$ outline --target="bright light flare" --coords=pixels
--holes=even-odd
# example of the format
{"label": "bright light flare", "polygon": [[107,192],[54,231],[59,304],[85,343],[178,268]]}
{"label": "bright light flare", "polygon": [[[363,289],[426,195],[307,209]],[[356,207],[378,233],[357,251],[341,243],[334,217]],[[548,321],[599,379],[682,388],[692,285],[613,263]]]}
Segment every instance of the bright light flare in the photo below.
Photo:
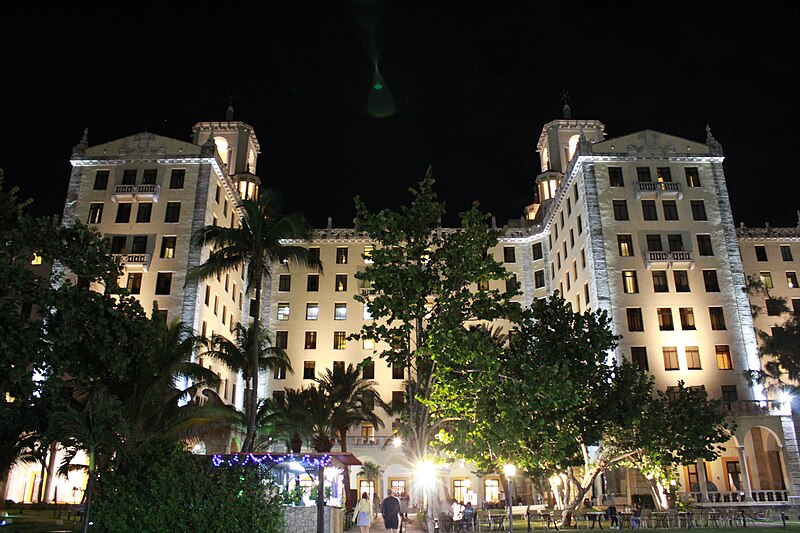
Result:
{"label": "bright light flare", "polygon": [[515,475],[516,471],[516,467],[512,464],[508,464],[504,465],[504,472],[506,476],[507,477],[511,477]]}
{"label": "bright light flare", "polygon": [[426,461],[418,464],[416,468],[416,479],[421,485],[423,487],[427,489],[433,487],[436,480],[436,467],[431,461]]}
{"label": "bright light flare", "polygon": [[393,439],[393,446],[396,448],[398,448],[402,446],[403,442],[401,437],[397,436],[396,435]]}

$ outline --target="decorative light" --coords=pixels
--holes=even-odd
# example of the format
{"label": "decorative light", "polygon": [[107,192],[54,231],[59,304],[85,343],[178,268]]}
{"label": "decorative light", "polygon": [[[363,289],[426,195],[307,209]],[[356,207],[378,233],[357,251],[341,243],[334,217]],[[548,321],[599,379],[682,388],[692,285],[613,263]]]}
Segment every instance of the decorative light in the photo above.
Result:
{"label": "decorative light", "polygon": [[504,466],[504,472],[507,478],[515,475],[516,471],[515,465],[511,464],[507,464],[505,465]]}
{"label": "decorative light", "polygon": [[216,454],[212,456],[212,465],[215,467],[229,467],[253,465],[258,466],[263,465],[268,466],[288,462],[296,462],[304,468],[316,468],[330,466],[332,457],[328,454],[324,454],[320,457],[314,458],[307,454],[300,456],[295,454],[275,455],[268,453],[256,455],[251,453],[246,454],[234,454],[227,457],[220,454]]}
{"label": "decorative light", "polygon": [[393,444],[395,448],[399,448],[403,444],[402,439],[401,437],[397,436],[396,435],[393,439]]}

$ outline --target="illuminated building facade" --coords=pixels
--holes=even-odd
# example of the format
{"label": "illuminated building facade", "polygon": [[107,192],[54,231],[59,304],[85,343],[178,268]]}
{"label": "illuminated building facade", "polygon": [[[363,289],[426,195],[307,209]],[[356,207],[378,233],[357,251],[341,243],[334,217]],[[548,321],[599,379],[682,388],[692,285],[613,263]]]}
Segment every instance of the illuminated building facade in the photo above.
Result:
{"label": "illuminated building facade", "polygon": [[[520,282],[522,305],[558,292],[578,311],[600,309],[607,311],[622,342],[609,359],[626,357],[654,376],[657,388],[670,392],[681,380],[722,400],[738,426],[722,457],[709,465],[701,460],[681,471],[681,487],[698,499],[729,503],[744,499],[781,503],[800,495],[800,461],[791,409],[745,381],[743,371],[760,367],[755,327],[766,329],[773,318],[767,312],[753,320],[746,291],[746,275],[771,271],[775,294],[800,307],[794,258],[800,258],[800,234],[797,229],[735,229],[724,176],[722,147],[707,130],[704,143],[647,130],[607,140],[601,121],[563,118],[544,125],[537,146],[542,166],[529,204],[520,220],[510,221],[493,253]],[[92,147],[84,140],[75,148],[64,220],[88,222],[107,236],[125,264],[125,283],[138,295],[147,310],[155,300],[170,320],[177,316],[204,335],[227,332],[246,317],[248,299],[241,272],[202,282],[185,284],[186,272],[206,259],[208,252],[190,244],[191,233],[208,224],[238,225],[240,195],[255,194],[259,181],[255,174],[259,145],[251,126],[231,120],[196,124],[192,143],[144,133]],[[292,265],[276,265],[262,295],[263,317],[277,346],[287,349],[295,373],[275,372],[263,377],[259,396],[281,397],[288,388],[300,388],[336,365],[357,364],[381,347],[346,339],[370,319],[367,309],[352,298],[363,290],[354,274],[366,266],[373,242],[353,229],[329,225],[313,231],[305,245],[318,251],[325,274]],[[385,470],[378,486],[352,472],[351,486],[360,493],[393,489],[410,493],[412,504],[421,500],[412,465],[408,464],[401,446],[383,446],[392,434],[392,420],[384,416],[384,428],[361,425],[348,438],[348,447],[362,462],[373,461]],[[450,464],[438,472],[453,496],[477,504],[504,499],[500,476],[475,477],[468,465]],[[613,497],[620,505],[648,492],[639,474],[619,468],[600,478],[592,495],[600,504]],[[377,359],[363,370],[363,377],[375,380],[383,400],[403,402],[404,371]],[[225,380],[219,396],[242,408],[242,380],[217,367]],[[515,496],[529,502],[534,497],[530,485],[515,483]],[[236,450],[235,439],[207,446],[221,451]]]}

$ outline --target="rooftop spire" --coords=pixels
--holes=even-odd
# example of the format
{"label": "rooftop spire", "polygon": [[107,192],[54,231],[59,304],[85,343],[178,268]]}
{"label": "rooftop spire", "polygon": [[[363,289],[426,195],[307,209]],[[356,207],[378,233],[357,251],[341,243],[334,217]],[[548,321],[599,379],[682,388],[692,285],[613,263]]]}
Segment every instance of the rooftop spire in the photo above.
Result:
{"label": "rooftop spire", "polygon": [[228,106],[226,112],[226,121],[232,121],[234,116],[233,99],[234,101],[235,96],[236,95],[232,92],[228,94]]}
{"label": "rooftop spire", "polygon": [[569,120],[567,119],[571,119],[571,111],[570,107],[568,103],[569,93],[567,90],[562,90],[560,97],[564,103],[563,110],[563,118]]}

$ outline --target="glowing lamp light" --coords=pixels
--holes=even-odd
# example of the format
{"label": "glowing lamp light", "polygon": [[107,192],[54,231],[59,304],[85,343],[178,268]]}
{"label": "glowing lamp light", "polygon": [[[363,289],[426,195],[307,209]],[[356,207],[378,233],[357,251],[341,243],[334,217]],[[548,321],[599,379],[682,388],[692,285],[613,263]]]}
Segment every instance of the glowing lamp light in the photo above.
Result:
{"label": "glowing lamp light", "polygon": [[514,476],[516,472],[516,467],[512,464],[508,464],[504,465],[504,474],[508,477]]}
{"label": "glowing lamp light", "polygon": [[396,435],[393,439],[393,444],[395,448],[399,448],[403,444],[402,439],[401,437],[397,436]]}
{"label": "glowing lamp light", "polygon": [[434,464],[429,461],[425,461],[418,464],[416,468],[416,480],[425,488],[429,488],[433,486],[436,478],[436,469]]}
{"label": "glowing lamp light", "polygon": [[778,399],[779,401],[782,405],[787,405],[792,402],[791,401],[792,398],[790,392],[786,390],[784,390],[779,393]]}

